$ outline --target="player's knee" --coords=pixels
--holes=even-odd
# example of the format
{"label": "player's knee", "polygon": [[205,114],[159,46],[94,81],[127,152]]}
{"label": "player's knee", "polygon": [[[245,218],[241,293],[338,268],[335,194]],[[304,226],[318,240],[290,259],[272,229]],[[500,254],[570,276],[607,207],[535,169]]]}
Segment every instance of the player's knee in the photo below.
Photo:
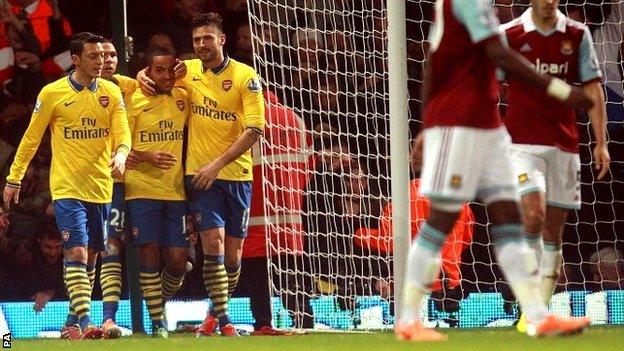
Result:
{"label": "player's knee", "polygon": [[119,241],[115,239],[116,240],[110,240],[109,238],[109,242],[107,244],[106,249],[104,253],[104,255],[109,256],[119,256],[120,254],[121,246]]}
{"label": "player's knee", "polygon": [[224,250],[224,241],[223,236],[219,231],[212,230],[201,233],[202,246],[205,254],[223,254]]}
{"label": "player's knee", "polygon": [[487,205],[487,211],[491,221],[494,225],[514,223],[520,223],[522,222],[519,209],[518,204],[515,200],[506,200],[504,201],[499,201],[493,202]]}
{"label": "player's knee", "polygon": [[544,224],[545,216],[545,210],[542,208],[528,208],[530,209],[525,209],[523,214],[525,227],[528,232],[533,233],[540,233]]}
{"label": "player's knee", "polygon": [[181,260],[177,260],[170,262],[167,263],[166,268],[167,272],[168,272],[173,275],[178,276],[185,274],[187,271],[187,263],[185,259],[179,259]]}
{"label": "player's knee", "polygon": [[158,245],[154,244],[146,244],[140,246],[139,249],[140,262],[142,266],[155,267],[159,267],[159,250]]}
{"label": "player's knee", "polygon": [[73,247],[65,250],[65,261],[69,261],[85,263],[86,264],[88,260],[88,255],[87,250],[85,247],[79,246],[77,247]]}

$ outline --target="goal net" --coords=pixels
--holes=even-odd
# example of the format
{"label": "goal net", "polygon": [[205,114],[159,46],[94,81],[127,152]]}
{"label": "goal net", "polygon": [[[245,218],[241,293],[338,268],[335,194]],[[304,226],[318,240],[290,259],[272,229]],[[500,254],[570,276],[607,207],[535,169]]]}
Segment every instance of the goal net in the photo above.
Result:
{"label": "goal net", "polygon": [[[262,186],[265,199],[265,223],[267,231],[271,291],[275,299],[274,308],[275,324],[279,327],[338,329],[375,329],[390,327],[394,321],[393,287],[396,281],[393,259],[390,158],[388,63],[388,28],[386,0],[248,0],[255,66],[264,84],[277,98],[268,101],[269,109],[281,105],[293,111],[300,119],[288,122],[271,111],[267,116],[269,133],[261,145],[262,178],[255,186]],[[602,67],[606,74],[612,172],[606,180],[596,181],[591,155],[592,139],[587,117],[580,116],[583,207],[570,214],[565,230],[563,248],[565,264],[551,308],[561,314],[591,316],[595,323],[624,323],[623,264],[621,253],[624,248],[623,120],[624,116],[620,46],[622,42],[624,4],[620,3],[580,2],[563,4],[561,8],[591,25]],[[517,305],[495,262],[488,236],[488,218],[483,206],[474,202],[463,214],[453,233],[454,242],[444,246],[442,272],[428,300],[423,303],[423,317],[429,325],[471,327],[509,325],[517,318]],[[434,2],[408,0],[406,4],[406,39],[409,103],[409,132],[411,139],[420,128],[419,96],[427,38],[433,15]],[[413,227],[421,223],[428,210],[427,201],[417,196],[418,181],[412,181],[403,188],[409,192]],[[518,16],[528,5],[517,0],[502,0],[496,4],[502,23]]]}

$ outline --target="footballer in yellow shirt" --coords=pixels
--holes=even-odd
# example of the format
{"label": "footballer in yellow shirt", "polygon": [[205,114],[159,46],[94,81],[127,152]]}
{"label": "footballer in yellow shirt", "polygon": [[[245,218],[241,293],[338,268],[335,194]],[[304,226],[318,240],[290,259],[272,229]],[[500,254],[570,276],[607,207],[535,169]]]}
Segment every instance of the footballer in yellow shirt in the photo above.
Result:
{"label": "footballer in yellow shirt", "polygon": [[[112,175],[122,176],[125,170],[125,161],[131,146],[131,141],[124,103],[119,88],[111,82],[98,78],[101,74],[103,63],[102,37],[87,32],[74,35],[70,43],[70,52],[76,69],[69,75],[45,86],[39,94],[29,127],[25,133],[15,156],[4,192],[5,205],[18,201],[21,182],[28,165],[39,145],[42,136],[49,126],[51,133],[52,157],[50,175],[50,185],[57,224],[62,234],[65,259],[65,280],[71,304],[76,315],[76,333],[68,333],[89,338],[100,335],[101,331],[92,325],[90,317],[90,293],[91,287],[87,273],[87,246],[102,252],[107,235],[107,222],[113,186]],[[111,160],[111,150],[116,150]]]}
{"label": "footballer in yellow shirt", "polygon": [[[140,283],[149,313],[154,326],[154,335],[161,337],[168,337],[163,314],[164,300],[172,297],[182,284],[186,268],[189,243],[186,239],[186,220],[187,208],[185,199],[183,166],[181,161],[183,154],[184,130],[189,111],[188,96],[185,89],[174,87],[176,61],[172,53],[163,48],[156,48],[147,55],[148,68],[147,73],[154,82],[158,93],[153,96],[146,96],[139,89],[130,100],[128,114],[133,143],[132,160],[135,156],[140,160],[151,154],[165,152],[175,156],[172,164],[157,167],[147,162],[141,162],[130,165],[125,177],[126,200],[131,225],[132,241],[138,247],[140,266]],[[160,272],[161,249],[166,267]]]}
{"label": "footballer in yellow shirt", "polygon": [[264,130],[264,101],[259,78],[253,68],[228,57],[223,51],[225,40],[221,17],[215,13],[207,13],[194,18],[191,25],[194,50],[199,59],[186,60],[187,74],[181,81],[190,94],[191,112],[188,125],[189,133],[186,167],[186,187],[190,210],[194,218],[202,240],[204,255],[204,282],[213,306],[204,322],[197,332],[201,335],[212,335],[218,323],[222,336],[238,336],[229,318],[227,310],[228,295],[235,289],[239,277],[242,246],[247,233],[251,195],[252,165],[251,148],[260,138]]}

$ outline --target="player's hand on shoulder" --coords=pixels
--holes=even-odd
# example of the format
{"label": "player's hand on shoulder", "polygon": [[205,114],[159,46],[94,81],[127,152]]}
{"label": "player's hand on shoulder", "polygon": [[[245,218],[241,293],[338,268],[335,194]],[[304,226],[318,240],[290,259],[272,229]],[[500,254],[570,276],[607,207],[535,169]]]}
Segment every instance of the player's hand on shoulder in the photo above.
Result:
{"label": "player's hand on shoulder", "polygon": [[178,59],[175,60],[176,65],[174,68],[175,79],[177,80],[181,79],[185,77],[187,73],[187,68],[186,64],[182,61]]}
{"label": "player's hand on shoulder", "polygon": [[594,106],[594,102],[590,96],[585,93],[583,89],[582,89],[573,85],[570,94],[568,98],[564,103],[568,106],[577,109],[589,109]]}
{"label": "player's hand on shoulder", "polygon": [[139,86],[141,90],[144,94],[148,96],[152,96],[156,95],[156,93],[155,82],[147,76],[147,68],[144,68],[137,73],[136,79],[139,83]]}

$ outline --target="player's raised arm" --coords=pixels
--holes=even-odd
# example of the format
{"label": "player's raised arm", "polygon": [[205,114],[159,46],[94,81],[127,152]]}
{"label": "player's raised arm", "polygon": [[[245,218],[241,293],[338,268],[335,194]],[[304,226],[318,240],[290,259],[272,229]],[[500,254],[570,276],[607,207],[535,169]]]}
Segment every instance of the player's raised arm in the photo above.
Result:
{"label": "player's raised arm", "polygon": [[11,202],[17,203],[19,200],[19,190],[21,186],[21,182],[30,162],[35,154],[40,144],[43,135],[48,127],[52,117],[52,113],[54,109],[53,99],[47,98],[48,94],[47,90],[44,88],[39,95],[33,112],[29,126],[24,135],[21,141],[10,169],[10,173],[5,180],[7,180],[3,195],[4,205],[8,209]]}

